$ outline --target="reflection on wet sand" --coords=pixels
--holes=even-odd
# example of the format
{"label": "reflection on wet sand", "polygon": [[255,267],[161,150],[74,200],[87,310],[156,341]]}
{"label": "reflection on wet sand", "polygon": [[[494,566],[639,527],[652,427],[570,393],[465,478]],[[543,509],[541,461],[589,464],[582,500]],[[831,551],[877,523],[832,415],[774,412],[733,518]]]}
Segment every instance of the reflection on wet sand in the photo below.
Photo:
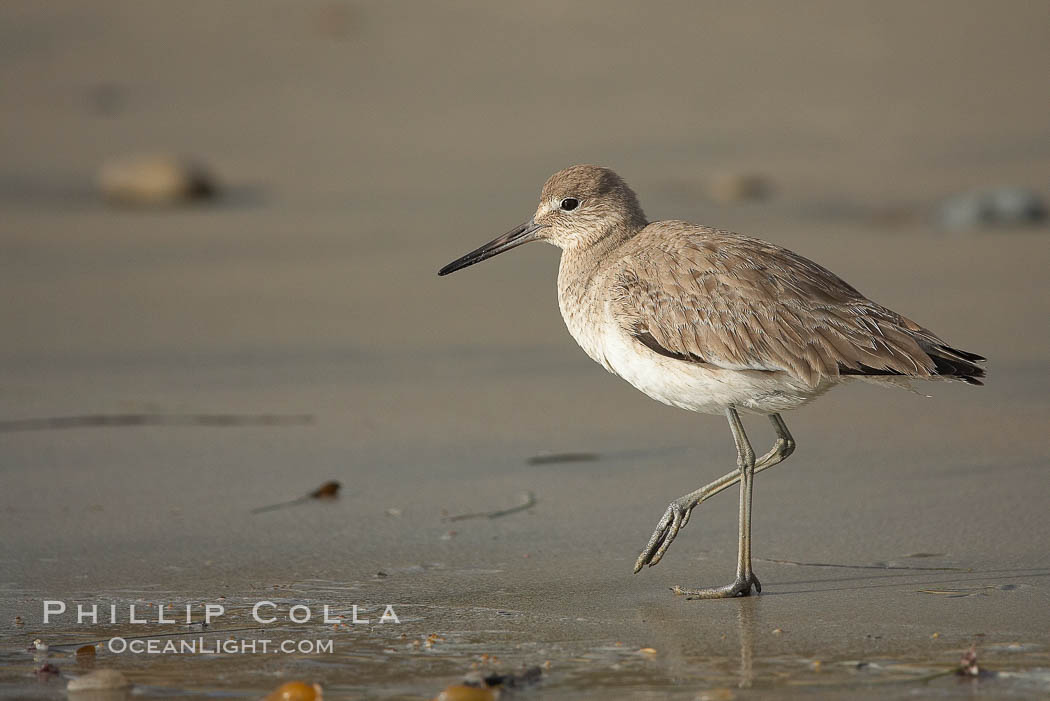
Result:
{"label": "reflection on wet sand", "polygon": [[755,625],[754,608],[758,605],[756,601],[750,597],[746,600],[741,602],[737,613],[738,633],[740,648],[740,660],[738,688],[750,688],[754,680],[753,662],[754,648],[754,629]]}

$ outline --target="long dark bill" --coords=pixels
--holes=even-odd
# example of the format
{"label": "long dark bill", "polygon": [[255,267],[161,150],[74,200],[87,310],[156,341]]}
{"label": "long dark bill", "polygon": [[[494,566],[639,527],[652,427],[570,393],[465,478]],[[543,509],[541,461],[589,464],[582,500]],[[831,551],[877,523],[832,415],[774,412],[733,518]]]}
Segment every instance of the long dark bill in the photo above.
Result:
{"label": "long dark bill", "polygon": [[530,221],[518,226],[497,238],[445,266],[438,273],[440,277],[472,265],[531,241],[535,240],[535,232],[543,226],[536,224]]}

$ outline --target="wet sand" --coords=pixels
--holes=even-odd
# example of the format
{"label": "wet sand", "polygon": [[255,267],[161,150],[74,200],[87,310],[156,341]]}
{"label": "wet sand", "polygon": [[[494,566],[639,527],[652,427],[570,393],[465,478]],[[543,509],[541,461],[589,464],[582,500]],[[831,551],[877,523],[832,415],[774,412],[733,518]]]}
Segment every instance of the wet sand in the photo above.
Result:
{"label": "wet sand", "polygon": [[[974,187],[1016,183],[1047,195],[1050,155],[1045,75],[1050,39],[1039,5],[758,6],[749,12],[681,3],[658,12],[583,4],[521,7],[315,4],[150,6],[106,2],[81,8],[8,3],[0,11],[0,208],[0,326],[0,695],[52,698],[85,666],[62,654],[64,644],[184,629],[164,626],[41,624],[43,599],[110,605],[224,602],[223,628],[253,627],[247,612],[258,599],[379,614],[392,603],[401,625],[274,624],[234,636],[334,640],[332,655],[99,655],[94,666],[119,668],[151,698],[182,694],[259,696],[286,679],[318,680],[334,698],[427,698],[470,671],[546,664],[542,698],[666,697],[897,698],[924,692],[1042,698],[1050,687],[1050,483],[1047,478],[1048,229],[944,233],[930,219],[942,196]],[[760,598],[685,602],[667,588],[721,584],[731,577],[736,549],[735,490],[703,504],[659,566],[632,576],[632,564],[668,501],[731,469],[735,455],[725,421],[662,407],[592,363],[564,331],[555,301],[556,250],[530,246],[449,279],[437,279],[437,267],[529,216],[543,178],[574,161],[612,165],[635,187],[650,218],[682,218],[762,236],[817,260],[872,297],[990,360],[987,387],[924,384],[927,397],[861,385],[842,388],[786,418],[800,446],[789,462],[756,479],[754,530]],[[157,212],[107,208],[92,193],[93,171],[110,156],[165,148],[189,152],[214,165],[231,195],[213,205]],[[52,417],[174,414],[309,416],[309,422],[260,426],[163,425],[25,430],[14,421]],[[769,201],[723,204],[704,197],[707,179],[726,172],[761,172],[777,186]],[[251,509],[302,495],[330,478],[344,483],[341,498],[253,515]],[[37,636],[50,642],[62,678],[39,683],[27,645]],[[989,678],[941,677],[974,642]],[[443,516],[513,507],[530,490],[537,506],[502,518],[447,522]],[[595,453],[596,461],[529,463],[543,453]],[[746,422],[756,449],[773,439],[764,419]]]}

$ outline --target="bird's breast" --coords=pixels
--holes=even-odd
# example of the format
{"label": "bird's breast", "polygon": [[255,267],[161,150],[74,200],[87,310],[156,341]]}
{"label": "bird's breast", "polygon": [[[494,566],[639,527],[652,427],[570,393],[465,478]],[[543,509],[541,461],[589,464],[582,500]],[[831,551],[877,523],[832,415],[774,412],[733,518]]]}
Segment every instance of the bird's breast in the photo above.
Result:
{"label": "bird's breast", "polygon": [[573,282],[568,284],[559,284],[559,306],[563,319],[570,334],[586,353],[590,357],[611,372],[616,372],[610,364],[606,352],[606,322],[604,312],[604,305],[597,296],[595,286],[579,282]]}

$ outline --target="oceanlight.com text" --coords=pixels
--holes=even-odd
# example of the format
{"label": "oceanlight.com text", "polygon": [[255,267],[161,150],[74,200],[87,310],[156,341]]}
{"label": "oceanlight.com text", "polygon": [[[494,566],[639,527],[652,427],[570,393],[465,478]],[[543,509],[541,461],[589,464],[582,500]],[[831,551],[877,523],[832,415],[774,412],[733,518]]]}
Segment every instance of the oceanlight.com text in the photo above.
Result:
{"label": "oceanlight.com text", "polygon": [[315,654],[332,654],[334,649],[332,640],[281,640],[261,639],[223,640],[199,638],[193,639],[135,639],[127,640],[121,637],[114,637],[107,642],[108,651],[115,654]]}

